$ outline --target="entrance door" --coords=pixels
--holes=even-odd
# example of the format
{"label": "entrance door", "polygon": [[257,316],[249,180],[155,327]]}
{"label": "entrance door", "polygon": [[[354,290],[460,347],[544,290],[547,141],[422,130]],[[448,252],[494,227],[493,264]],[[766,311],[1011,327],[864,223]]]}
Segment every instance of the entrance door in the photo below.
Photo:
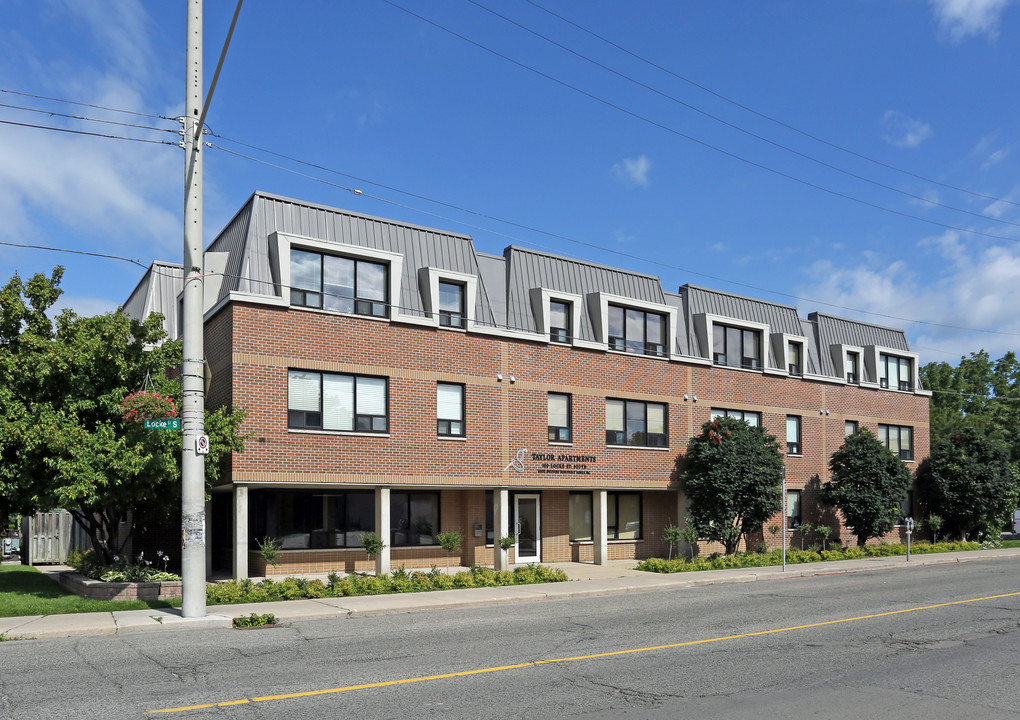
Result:
{"label": "entrance door", "polygon": [[515,551],[515,558],[517,563],[540,562],[540,496],[536,494],[517,494],[515,498],[515,534],[516,538]]}

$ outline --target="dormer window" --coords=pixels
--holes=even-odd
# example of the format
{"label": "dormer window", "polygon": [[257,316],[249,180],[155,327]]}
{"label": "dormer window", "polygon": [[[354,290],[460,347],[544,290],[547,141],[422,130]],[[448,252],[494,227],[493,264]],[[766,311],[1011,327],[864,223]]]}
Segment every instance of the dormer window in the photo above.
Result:
{"label": "dormer window", "polygon": [[762,366],[762,352],[761,333],[756,330],[751,330],[717,323],[713,323],[713,364],[756,370],[760,370]]}
{"label": "dormer window", "polygon": [[388,317],[388,266],[383,263],[313,252],[291,248],[291,304],[295,306],[317,308],[377,317]]}
{"label": "dormer window", "polygon": [[549,325],[550,341],[556,343],[562,343],[569,344],[572,339],[571,316],[571,307],[570,303],[556,300],[550,300],[549,307]]}
{"label": "dormer window", "polygon": [[610,350],[661,357],[666,355],[665,345],[666,325],[665,317],[657,313],[614,305],[608,305],[608,345]]}
{"label": "dormer window", "polygon": [[913,392],[913,364],[910,359],[887,354],[880,353],[878,366],[880,387],[885,388]]}
{"label": "dormer window", "polygon": [[803,347],[801,343],[792,341],[788,343],[787,353],[788,357],[788,371],[791,376],[799,376],[803,375]]}
{"label": "dormer window", "polygon": [[858,352],[847,352],[845,362],[846,382],[849,384],[860,384],[860,357]]}
{"label": "dormer window", "polygon": [[442,281],[438,282],[439,295],[439,326],[461,329],[465,328],[465,289],[463,284]]}

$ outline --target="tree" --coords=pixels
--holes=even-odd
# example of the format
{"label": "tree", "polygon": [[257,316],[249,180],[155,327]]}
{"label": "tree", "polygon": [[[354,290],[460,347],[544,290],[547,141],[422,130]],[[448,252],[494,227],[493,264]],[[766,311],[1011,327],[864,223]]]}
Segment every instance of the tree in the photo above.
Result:
{"label": "tree", "polygon": [[[89,536],[101,562],[108,563],[123,549],[134,528],[122,520],[142,514],[168,517],[180,504],[180,431],[147,430],[124,403],[131,391],[151,390],[167,408],[181,400],[180,382],[168,374],[181,366],[181,344],[167,341],[158,314],[138,322],[117,311],[94,317],[80,317],[66,309],[53,321],[45,313],[59,297],[62,268],[57,267],[50,278],[38,273],[25,283],[16,274],[0,292],[0,516],[10,512],[30,513],[65,507]],[[206,481],[212,485],[221,475],[232,451],[243,451],[243,439],[239,434],[243,410],[206,412],[206,431],[210,438],[210,452],[206,459]]]}
{"label": "tree", "polygon": [[766,521],[781,509],[781,486],[783,459],[778,442],[761,427],[753,427],[741,420],[723,417],[704,423],[701,434],[691,438],[686,455],[681,462],[681,484],[690,502],[688,522],[698,529],[699,535],[724,544],[727,555],[735,552],[741,534],[759,532]]}
{"label": "tree", "polygon": [[965,428],[954,436],[937,440],[933,445],[931,455],[920,467],[918,473],[918,490],[920,498],[932,513],[942,517],[942,532],[953,537],[976,537],[979,532],[997,535],[1002,526],[1008,521],[1017,505],[1020,489],[1014,474],[1015,468],[1009,461],[1009,449],[1003,441],[990,438],[973,428]]}
{"label": "tree", "polygon": [[863,547],[869,538],[880,536],[892,529],[899,518],[900,504],[907,494],[911,479],[910,472],[901,460],[895,456],[867,429],[862,429],[846,438],[844,444],[834,452],[830,460],[831,480],[822,485],[821,498],[824,503],[839,508],[847,525],[857,537],[858,546]]}

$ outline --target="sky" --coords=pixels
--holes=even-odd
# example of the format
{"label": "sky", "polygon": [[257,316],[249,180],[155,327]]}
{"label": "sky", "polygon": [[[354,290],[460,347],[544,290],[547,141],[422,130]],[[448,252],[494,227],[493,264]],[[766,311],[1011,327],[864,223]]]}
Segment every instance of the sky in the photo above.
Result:
{"label": "sky", "polygon": [[[844,2],[467,0],[293,0],[244,4],[207,118],[204,216],[207,245],[255,190],[471,235],[478,251],[499,254],[511,243],[658,276],[668,292],[688,283],[786,304],[903,329],[922,362],[950,361],[984,348],[996,358],[1020,343],[1020,0],[848,0]],[[177,133],[185,86],[186,0],[2,0],[0,18],[0,243],[54,247],[136,260],[123,260],[0,245],[0,282],[66,267],[60,304],[86,316],[112,310],[125,301],[153,260],[181,262],[184,160]],[[205,75],[208,88],[234,9],[233,0],[205,2]],[[85,132],[155,141],[138,142],[79,133]]]}

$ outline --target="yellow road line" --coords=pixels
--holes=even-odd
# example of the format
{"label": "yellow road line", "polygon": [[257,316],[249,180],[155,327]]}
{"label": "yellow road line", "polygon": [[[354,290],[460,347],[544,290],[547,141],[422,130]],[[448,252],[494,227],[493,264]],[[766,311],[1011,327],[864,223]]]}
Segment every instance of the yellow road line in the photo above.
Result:
{"label": "yellow road line", "polygon": [[170,713],[251,703],[316,696],[364,689],[385,687],[490,673],[558,663],[602,658],[711,643],[767,635],[878,618],[1020,595],[1019,591],[1009,593],[955,601],[853,617],[712,638],[568,657],[542,660],[442,674],[400,679],[303,692],[254,697],[244,699],[148,711],[148,713]]}

